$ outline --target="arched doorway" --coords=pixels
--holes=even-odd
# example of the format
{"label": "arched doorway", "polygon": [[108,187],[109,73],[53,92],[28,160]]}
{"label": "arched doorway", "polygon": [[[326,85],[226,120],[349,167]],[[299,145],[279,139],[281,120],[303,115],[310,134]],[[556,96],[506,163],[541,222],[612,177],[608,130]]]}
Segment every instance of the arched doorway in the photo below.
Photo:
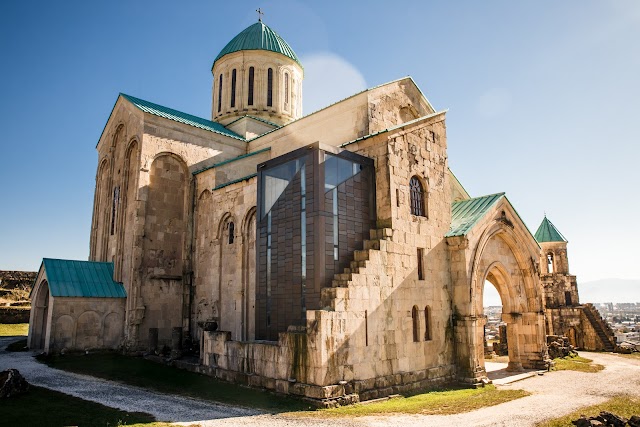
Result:
{"label": "arched doorway", "polygon": [[[499,340],[502,348],[506,343],[507,357],[507,365],[506,369],[509,371],[519,371],[524,369],[520,360],[520,342],[517,330],[517,320],[518,316],[514,315],[517,311],[517,303],[511,294],[513,289],[510,276],[504,265],[500,262],[496,261],[489,266],[484,275],[483,288],[488,286],[494,287],[501,301],[501,308],[500,313],[496,313],[500,320],[497,325]],[[486,369],[484,341],[486,326],[489,319],[486,315],[483,324],[479,333],[482,333],[483,339],[483,351],[477,355],[481,367]],[[477,308],[484,311],[484,298],[486,291],[483,289],[482,297],[477,300],[481,307]],[[505,354],[500,353],[501,357]]]}
{"label": "arched doorway", "polygon": [[32,317],[30,326],[29,347],[34,350],[48,350],[45,346],[47,343],[47,335],[49,319],[49,303],[50,299],[48,282],[44,279],[37,288],[33,299],[32,310]]}
{"label": "arched doorway", "polygon": [[543,369],[547,357],[542,292],[540,285],[537,261],[540,249],[533,237],[523,224],[510,220],[516,216],[510,210],[508,218],[503,210],[496,209],[492,220],[485,221],[466,235],[465,239],[451,238],[448,242],[451,253],[454,282],[453,297],[453,322],[454,326],[458,377],[462,382],[477,383],[487,377],[484,356],[484,328],[486,324],[483,303],[483,293],[486,280],[496,287],[502,301],[502,320],[506,325],[509,358],[508,369],[513,371],[530,368]]}

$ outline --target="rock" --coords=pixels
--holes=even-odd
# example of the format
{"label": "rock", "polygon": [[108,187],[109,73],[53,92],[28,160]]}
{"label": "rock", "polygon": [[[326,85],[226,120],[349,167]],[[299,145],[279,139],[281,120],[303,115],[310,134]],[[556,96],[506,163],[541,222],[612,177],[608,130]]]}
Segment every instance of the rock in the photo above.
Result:
{"label": "rock", "polygon": [[0,372],[0,398],[7,398],[27,392],[29,388],[29,384],[19,372],[17,369],[9,369],[9,370]]}
{"label": "rock", "polygon": [[628,425],[631,427],[640,427],[640,416],[634,415],[628,420]]}
{"label": "rock", "polygon": [[601,413],[600,411],[600,416],[604,419],[606,424],[615,427],[624,427],[627,423],[627,419],[623,418],[612,413],[606,411],[602,411]]}
{"label": "rock", "polygon": [[578,427],[591,427],[591,421],[589,420],[583,415],[579,419],[572,421],[572,425],[573,424]]}

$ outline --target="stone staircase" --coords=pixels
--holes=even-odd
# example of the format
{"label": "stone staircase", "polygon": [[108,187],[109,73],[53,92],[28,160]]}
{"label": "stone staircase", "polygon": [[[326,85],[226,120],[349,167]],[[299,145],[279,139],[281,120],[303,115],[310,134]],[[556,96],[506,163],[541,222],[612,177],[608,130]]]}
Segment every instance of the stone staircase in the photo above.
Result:
{"label": "stone staircase", "polygon": [[615,351],[616,347],[616,342],[615,333],[592,304],[588,303],[583,305],[583,311],[599,338],[605,350],[609,352]]}
{"label": "stone staircase", "polygon": [[345,308],[339,303],[348,298],[348,290],[349,284],[357,280],[357,276],[362,276],[369,273],[367,270],[371,268],[372,263],[380,264],[380,253],[386,250],[387,240],[391,238],[394,231],[390,228],[382,228],[380,229],[371,229],[369,239],[363,241],[363,249],[354,251],[353,258],[348,267],[344,268],[343,272],[335,274],[330,288],[323,288],[322,293],[322,304],[325,309],[329,309],[335,311],[340,311]]}

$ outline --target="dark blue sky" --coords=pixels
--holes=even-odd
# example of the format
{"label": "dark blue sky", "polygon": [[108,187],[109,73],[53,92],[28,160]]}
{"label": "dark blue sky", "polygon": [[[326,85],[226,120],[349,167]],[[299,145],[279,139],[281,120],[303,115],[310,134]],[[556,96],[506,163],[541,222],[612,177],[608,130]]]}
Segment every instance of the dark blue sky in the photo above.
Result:
{"label": "dark blue sky", "polygon": [[[639,233],[635,222],[640,206],[637,195],[640,178],[637,120],[640,91],[640,3],[634,0],[610,2],[584,0],[517,2],[330,1],[317,2],[291,1],[158,1],[60,2],[7,0],[0,5],[0,128],[0,269],[37,269],[42,257],[87,259],[97,155],[94,149],[119,91],[203,117],[210,117],[211,61],[231,38],[257,20],[256,7],[264,8],[264,21],[285,39],[308,66],[304,100],[306,113],[362,89],[411,74],[436,109],[446,109],[450,166],[473,196],[504,191],[533,232],[545,213],[569,240],[571,271],[584,281],[609,277],[640,278],[637,266]],[[332,65],[329,72],[320,72],[328,57]]]}

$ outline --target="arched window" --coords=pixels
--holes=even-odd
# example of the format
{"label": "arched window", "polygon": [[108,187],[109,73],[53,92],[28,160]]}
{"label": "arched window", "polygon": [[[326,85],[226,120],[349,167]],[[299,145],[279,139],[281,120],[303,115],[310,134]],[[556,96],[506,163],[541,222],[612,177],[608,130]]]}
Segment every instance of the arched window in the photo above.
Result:
{"label": "arched window", "polygon": [[254,91],[254,67],[249,67],[248,82],[248,97],[247,104],[249,105],[253,105]]}
{"label": "arched window", "polygon": [[221,73],[219,77],[218,97],[218,112],[221,112],[222,98],[222,92],[223,76]]}
{"label": "arched window", "polygon": [[547,256],[547,269],[549,274],[553,273],[554,271],[554,262],[553,255],[552,253],[548,253]]}
{"label": "arched window", "polygon": [[419,311],[417,306],[413,306],[412,310],[412,314],[413,336],[413,340],[414,342],[418,342],[420,341],[419,336]]}
{"label": "arched window", "polygon": [[233,244],[234,242],[234,237],[235,227],[233,222],[230,222],[228,226],[229,235],[228,238],[228,242],[229,244]]}
{"label": "arched window", "polygon": [[236,91],[236,80],[237,70],[233,68],[232,72],[231,85],[231,100],[230,105],[233,109],[235,107]]}
{"label": "arched window", "polygon": [[285,95],[284,93],[285,99],[284,101],[286,106],[289,104],[289,74],[287,73],[284,74],[285,86]]}
{"label": "arched window", "polygon": [[116,218],[118,214],[118,209],[120,200],[120,187],[116,186],[114,189],[113,193],[112,206],[111,225],[110,234],[114,236],[116,225]]}
{"label": "arched window", "polygon": [[268,71],[267,82],[267,106],[272,108],[273,104],[273,69],[269,67]]}
{"label": "arched window", "polygon": [[429,341],[432,339],[431,328],[431,310],[429,306],[425,306],[424,312],[425,316],[425,332],[424,337],[425,341]]}
{"label": "arched window", "polygon": [[426,217],[424,198],[424,191],[421,183],[417,176],[413,176],[410,181],[411,212],[412,215]]}

